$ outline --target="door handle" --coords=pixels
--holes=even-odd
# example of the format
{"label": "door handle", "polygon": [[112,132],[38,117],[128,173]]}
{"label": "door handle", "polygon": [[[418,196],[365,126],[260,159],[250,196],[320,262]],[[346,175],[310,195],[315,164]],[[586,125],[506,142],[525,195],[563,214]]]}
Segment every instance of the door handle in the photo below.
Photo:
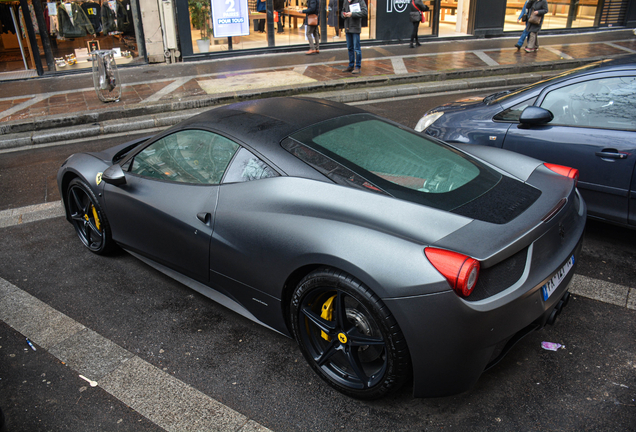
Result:
{"label": "door handle", "polygon": [[601,152],[596,152],[595,155],[601,158],[608,159],[626,159],[628,156],[628,154],[615,151],[599,151]]}
{"label": "door handle", "polygon": [[202,222],[207,225],[209,225],[211,217],[211,214],[207,212],[202,212],[197,214],[197,218]]}

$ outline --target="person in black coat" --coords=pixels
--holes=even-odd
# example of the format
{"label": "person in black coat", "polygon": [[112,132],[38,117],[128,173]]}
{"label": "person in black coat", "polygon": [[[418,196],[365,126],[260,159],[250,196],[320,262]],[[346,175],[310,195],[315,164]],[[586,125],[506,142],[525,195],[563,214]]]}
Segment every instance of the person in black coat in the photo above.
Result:
{"label": "person in black coat", "polygon": [[274,9],[278,14],[278,20],[277,33],[283,33],[284,22],[283,20],[284,14],[283,16],[286,0],[274,0],[273,3]]}
{"label": "person in black coat", "polygon": [[419,26],[420,22],[425,22],[425,17],[424,12],[428,11],[429,7],[424,4],[422,0],[411,0],[411,2],[409,5],[409,16],[412,23],[413,27],[410,40],[410,48],[414,48],[414,42],[417,46],[421,45],[418,38]]}

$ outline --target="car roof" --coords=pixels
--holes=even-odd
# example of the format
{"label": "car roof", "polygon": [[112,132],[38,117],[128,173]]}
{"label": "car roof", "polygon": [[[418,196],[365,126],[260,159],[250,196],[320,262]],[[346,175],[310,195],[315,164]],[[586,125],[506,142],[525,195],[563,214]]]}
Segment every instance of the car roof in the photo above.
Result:
{"label": "car roof", "polygon": [[308,97],[277,97],[241,102],[209,110],[180,123],[171,131],[195,128],[206,129],[221,133],[254,150],[289,175],[307,175],[314,177],[317,173],[303,162],[294,157],[280,146],[281,141],[292,133],[317,123],[337,117],[354,114],[368,113],[361,109],[336,102]]}
{"label": "car roof", "polygon": [[278,145],[282,139],[296,131],[317,123],[333,118],[345,115],[365,113],[364,110],[336,102],[311,98],[281,97],[247,101],[221,107],[207,111],[181,123],[182,128],[200,127],[211,128],[223,132],[247,143],[259,143],[264,146],[273,143]]}

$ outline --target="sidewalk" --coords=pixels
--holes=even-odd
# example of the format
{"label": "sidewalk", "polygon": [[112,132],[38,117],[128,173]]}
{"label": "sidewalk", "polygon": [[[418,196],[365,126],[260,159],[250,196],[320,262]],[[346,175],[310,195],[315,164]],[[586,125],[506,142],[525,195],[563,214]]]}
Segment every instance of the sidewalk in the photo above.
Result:
{"label": "sidewalk", "polygon": [[61,141],[115,133],[169,126],[211,106],[255,98],[309,94],[343,102],[348,102],[452,90],[531,83],[562,70],[573,68],[594,60],[636,53],[636,38],[630,29],[566,35],[541,36],[541,49],[535,53],[518,52],[513,46],[517,38],[477,39],[450,41],[426,41],[420,48],[410,49],[407,44],[363,47],[362,74],[357,76],[344,71],[348,65],[346,48],[323,49],[318,55],[307,56],[302,53],[271,54],[168,65],[150,65],[119,69],[122,86],[122,96],[119,102],[104,103],[99,100],[93,87],[91,71],[81,74],[0,83],[0,149],[23,148]]}

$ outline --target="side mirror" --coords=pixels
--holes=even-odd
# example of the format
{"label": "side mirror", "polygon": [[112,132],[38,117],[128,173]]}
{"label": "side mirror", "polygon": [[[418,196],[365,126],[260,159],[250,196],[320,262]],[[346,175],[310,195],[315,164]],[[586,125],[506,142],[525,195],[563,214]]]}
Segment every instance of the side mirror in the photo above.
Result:
{"label": "side mirror", "polygon": [[116,164],[111,166],[104,171],[102,175],[102,180],[109,184],[116,186],[126,184],[126,180],[125,175],[120,165]]}
{"label": "side mirror", "polygon": [[519,118],[519,122],[523,125],[529,126],[536,125],[543,125],[548,123],[554,119],[554,115],[548,110],[540,107],[530,106],[523,110]]}

